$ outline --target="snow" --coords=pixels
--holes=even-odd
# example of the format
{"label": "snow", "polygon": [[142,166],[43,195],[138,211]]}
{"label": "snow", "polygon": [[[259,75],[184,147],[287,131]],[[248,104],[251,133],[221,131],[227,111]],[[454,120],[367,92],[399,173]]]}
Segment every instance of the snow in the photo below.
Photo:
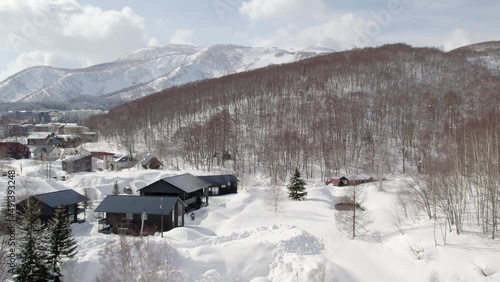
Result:
{"label": "snow", "polygon": [[[266,204],[266,190],[270,185],[270,179],[262,174],[252,174],[241,177],[239,193],[209,198],[210,205],[195,212],[195,219],[185,216],[186,226],[165,232],[163,238],[158,234],[149,238],[161,244],[168,244],[175,249],[187,281],[318,281],[310,277],[324,269],[328,281],[427,281],[434,275],[442,281],[496,281],[500,279],[500,240],[491,240],[470,226],[463,234],[449,233],[446,246],[438,233],[438,247],[434,245],[432,222],[424,215],[404,224],[405,235],[401,234],[387,219],[387,210],[395,201],[395,193],[403,188],[410,179],[403,175],[395,175],[383,183],[383,191],[379,191],[376,182],[359,185],[365,192],[365,206],[370,213],[373,223],[368,227],[369,231],[365,236],[353,240],[348,238],[339,229],[335,221],[335,205],[344,199],[347,187],[324,186],[322,179],[307,179],[308,200],[297,202],[285,199],[285,205],[276,215]],[[96,189],[94,207],[107,195],[112,193],[113,185],[116,180],[120,187],[130,186],[135,191],[160,178],[187,172],[197,175],[206,174],[200,171],[150,171],[133,168],[119,172],[99,172],[71,174],[68,182],[27,176],[40,175],[41,162],[22,160],[23,173],[15,178],[19,187],[28,180],[37,193],[47,192],[71,188],[81,193],[88,188]],[[101,253],[106,245],[117,239],[118,235],[105,235],[97,233],[97,224],[92,212],[88,211],[86,223],[72,225],[74,234],[80,246],[78,254],[66,269],[68,279],[81,282],[94,281],[101,271]],[[491,275],[488,279],[480,274],[478,265]],[[410,251],[410,244],[421,249],[417,255]],[[9,165],[16,168],[20,167],[22,161],[11,161]],[[54,173],[59,172],[60,167],[54,164]],[[6,185],[6,180],[3,176],[2,185]],[[285,183],[281,187],[286,194]]]}
{"label": "snow", "polygon": [[182,45],[168,44],[163,46],[141,49],[133,52],[113,62],[97,65],[82,69],[57,69],[50,67],[36,67],[24,70],[12,76],[0,83],[0,100],[14,102],[18,101],[35,102],[54,100],[66,101],[83,95],[107,97],[117,100],[123,99],[128,100],[136,99],[170,87],[204,79],[213,78],[229,74],[267,66],[271,64],[278,64],[287,63],[326,52],[331,52],[332,50],[320,48],[306,52],[290,52],[278,49],[269,49],[231,45],[216,45],[206,48],[190,45]]}

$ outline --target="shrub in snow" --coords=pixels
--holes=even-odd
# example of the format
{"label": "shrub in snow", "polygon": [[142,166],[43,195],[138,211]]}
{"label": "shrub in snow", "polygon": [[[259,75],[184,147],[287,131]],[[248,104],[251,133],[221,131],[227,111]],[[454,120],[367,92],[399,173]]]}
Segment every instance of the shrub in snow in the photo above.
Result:
{"label": "shrub in snow", "polygon": [[426,256],[424,248],[422,245],[416,242],[408,242],[408,246],[411,253],[414,258],[418,260],[422,260],[426,258]]}

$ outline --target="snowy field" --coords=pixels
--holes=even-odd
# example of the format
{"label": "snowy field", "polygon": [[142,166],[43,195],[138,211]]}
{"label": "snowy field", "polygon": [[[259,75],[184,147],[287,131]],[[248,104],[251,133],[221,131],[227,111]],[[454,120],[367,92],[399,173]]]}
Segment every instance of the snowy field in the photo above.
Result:
{"label": "snowy field", "polygon": [[[245,176],[240,184],[239,194],[211,197],[209,206],[195,212],[195,221],[186,216],[186,226],[165,232],[163,239],[158,234],[149,238],[159,244],[169,244],[175,252],[175,263],[183,272],[186,281],[250,281],[254,282],[271,281],[396,281],[500,281],[500,240],[493,240],[470,227],[464,227],[464,234],[447,233],[447,244],[443,245],[441,234],[437,234],[437,248],[434,241],[433,222],[424,216],[418,216],[402,225],[404,235],[388,220],[388,211],[395,203],[395,193],[407,185],[405,176],[388,176],[388,180],[383,183],[383,191],[379,191],[375,182],[361,185],[365,198],[365,206],[372,222],[367,228],[367,234],[352,240],[337,226],[335,204],[339,203],[346,193],[345,188],[325,186],[320,179],[307,180],[307,200],[297,202],[286,199],[285,182],[282,186],[284,196],[283,205],[277,214],[267,203],[270,182],[268,178],[258,174]],[[16,177],[17,191],[31,190],[37,193],[72,188],[81,193],[87,188],[92,188],[95,207],[102,198],[112,193],[113,184],[116,180],[121,188],[128,186],[134,191],[162,177],[188,172],[200,175],[201,171],[148,171],[133,169],[117,172],[73,173],[66,182],[40,178],[45,175],[43,165],[34,161],[15,161],[9,164],[0,163],[19,170],[20,175]],[[86,223],[72,225],[80,247],[79,252],[64,274],[67,281],[92,282],[103,270],[100,258],[106,245],[120,236],[99,234],[93,213],[88,211]],[[60,174],[60,165],[52,164],[53,174]],[[1,187],[6,187],[6,178],[2,177]]]}

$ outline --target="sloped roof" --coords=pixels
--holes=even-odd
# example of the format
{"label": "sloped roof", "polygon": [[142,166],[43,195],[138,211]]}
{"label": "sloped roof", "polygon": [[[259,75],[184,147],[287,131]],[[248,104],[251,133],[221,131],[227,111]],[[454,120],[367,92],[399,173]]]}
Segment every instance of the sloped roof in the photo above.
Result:
{"label": "sloped roof", "polygon": [[[138,153],[134,158],[138,161],[140,165],[146,165],[154,158],[155,158],[159,161],[155,156],[149,153]],[[161,162],[160,163],[161,165]]]}
{"label": "sloped roof", "polygon": [[[148,214],[161,215],[162,211],[164,215],[168,215],[174,207],[175,203],[178,201],[178,197],[164,197],[148,196],[126,195],[107,195],[104,199],[94,211],[95,212],[120,213],[127,213],[138,214],[144,211]],[[162,205],[162,209],[160,209],[160,205]]]}
{"label": "sloped roof", "polygon": [[44,139],[48,137],[53,133],[51,132],[35,132],[31,133],[28,137],[28,139]]}
{"label": "sloped roof", "polygon": [[91,156],[91,153],[84,153],[82,154],[72,155],[64,159],[63,161],[68,162],[68,161],[70,162],[81,159],[86,157]]}
{"label": "sloped roof", "polygon": [[209,183],[214,184],[221,183],[236,182],[240,181],[233,175],[229,174],[225,175],[215,175],[197,176],[200,178]]}
{"label": "sloped roof", "polygon": [[64,190],[46,193],[34,195],[32,197],[45,204],[53,208],[55,208],[62,204],[63,206],[75,204],[89,200],[88,198],[82,195],[71,189],[66,189],[68,190]]}
{"label": "sloped roof", "polygon": [[52,153],[55,149],[60,150],[54,146],[36,146],[34,150],[33,151],[34,154],[41,153]]}
{"label": "sloped roof", "polygon": [[188,193],[190,193],[210,186],[210,183],[207,182],[198,177],[192,175],[192,174],[187,173],[185,174],[179,175],[161,179],[167,183],[180,189]]}
{"label": "sloped roof", "polygon": [[166,186],[172,186],[185,192],[189,193],[197,191],[201,189],[210,187],[211,184],[205,181],[198,177],[192,175],[192,174],[187,173],[185,174],[164,178],[153,183],[140,189],[143,190],[149,188],[150,186],[159,182],[163,182],[169,184]]}

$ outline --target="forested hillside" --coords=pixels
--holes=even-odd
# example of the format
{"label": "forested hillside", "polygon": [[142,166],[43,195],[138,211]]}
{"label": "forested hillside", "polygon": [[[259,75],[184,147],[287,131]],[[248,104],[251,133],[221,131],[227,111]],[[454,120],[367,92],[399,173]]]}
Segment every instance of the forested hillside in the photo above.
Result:
{"label": "forested hillside", "polygon": [[[364,172],[379,175],[396,172],[414,172],[419,181],[418,195],[423,209],[431,216],[433,207],[441,200],[443,212],[453,220],[458,232],[466,210],[482,225],[485,232],[495,230],[498,219],[500,169],[499,122],[500,78],[488,69],[469,60],[466,51],[447,53],[432,48],[414,48],[401,44],[397,44],[321,56],[294,63],[241,73],[170,89],[110,110],[108,114],[92,118],[88,124],[107,138],[115,138],[131,150],[146,148],[157,153],[170,165],[180,160],[199,169],[208,170],[221,165],[229,165],[240,174],[261,169],[277,179],[285,179],[291,170],[297,166],[309,178],[315,171],[326,177],[344,173]],[[466,205],[465,198],[476,205]]]}

